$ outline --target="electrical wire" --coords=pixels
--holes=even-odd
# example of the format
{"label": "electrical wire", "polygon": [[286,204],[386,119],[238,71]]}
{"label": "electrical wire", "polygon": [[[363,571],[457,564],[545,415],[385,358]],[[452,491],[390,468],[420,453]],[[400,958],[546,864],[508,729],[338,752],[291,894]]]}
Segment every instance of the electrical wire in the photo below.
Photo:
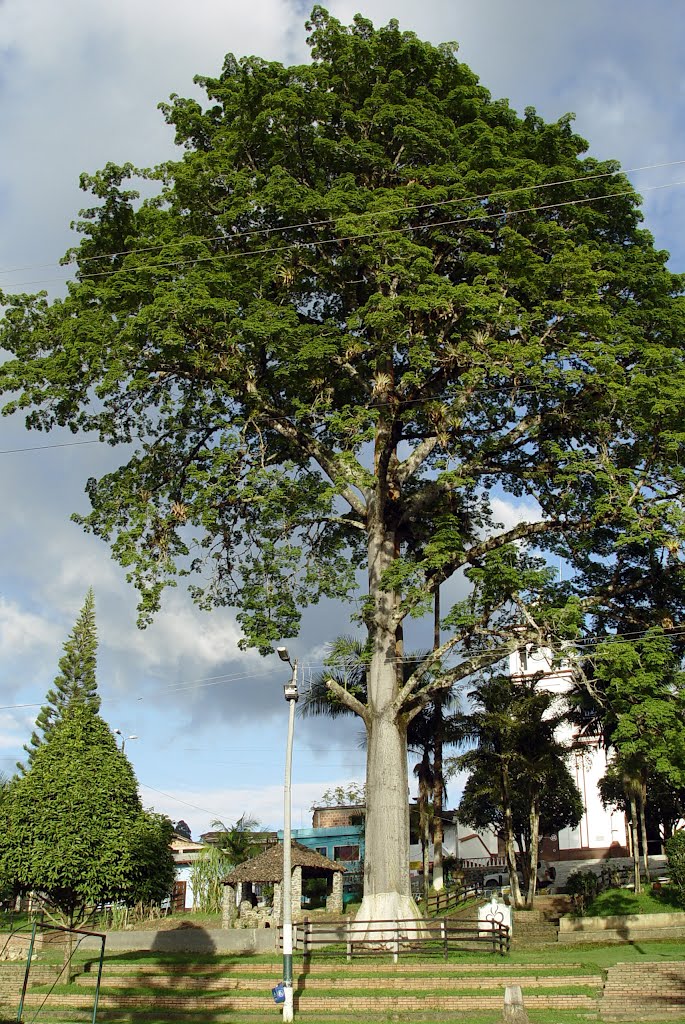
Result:
{"label": "electrical wire", "polygon": [[143,782],[139,782],[139,785],[144,788],[163,796],[176,802],[192,808],[212,815],[214,819],[218,819],[222,816],[215,811],[184,800],[173,795],[155,788]]}
{"label": "electrical wire", "polygon": [[[372,210],[357,214],[349,210],[344,216],[378,217],[438,208],[459,203],[481,202],[513,195],[523,192],[532,192],[559,186],[602,179],[650,170],[679,166],[685,164],[685,159],[650,164],[579,176],[531,185],[525,185],[503,190],[380,210]],[[209,243],[217,241],[233,241],[240,238],[258,235],[280,234],[285,232],[335,224],[339,217],[330,217],[317,220],[264,228],[256,228],[227,235],[224,233],[212,236],[190,236],[173,243],[167,243],[130,250],[121,250],[90,257],[85,257],[77,261],[72,258],[64,266],[78,261],[78,265],[142,253],[158,252],[176,246],[186,245],[189,241]],[[56,268],[61,264],[38,264],[0,270],[0,274],[10,274],[36,269]]]}
{"label": "electrical wire", "polygon": [[[535,213],[607,200],[636,194],[632,188],[601,195],[529,207],[510,211],[493,213],[481,213],[466,217],[456,218],[441,221],[407,225],[358,234],[321,239],[310,242],[296,242],[274,247],[269,246],[238,253],[218,253],[204,257],[190,257],[183,259],[173,259],[166,262],[85,274],[84,281],[115,277],[123,274],[154,273],[172,268],[181,268],[187,265],[195,266],[216,261],[249,259],[257,256],[340,244],[346,242],[360,242],[386,235],[393,235],[427,229],[441,228],[496,219],[504,220],[528,213]],[[643,187],[640,191],[648,192],[685,185],[685,179],[659,185]],[[45,279],[19,282],[15,287],[25,287],[52,282]],[[137,254],[134,249],[129,255]]]}
{"label": "electrical wire", "polygon": [[[271,678],[263,672],[255,672],[213,677],[206,682],[191,683],[162,688],[133,698],[129,696],[102,698],[101,703],[116,703],[120,701],[133,699],[139,702],[171,693],[194,689],[198,690],[225,682],[237,682],[249,678],[260,678],[267,680]],[[622,633],[602,634],[570,640],[559,641],[568,647],[632,642],[631,638],[640,638],[646,635],[648,628]],[[474,655],[502,653],[502,658],[512,652],[509,643],[473,651]],[[41,707],[46,701],[0,706],[0,711]],[[665,630],[665,638],[678,637],[685,634],[685,624]],[[306,664],[307,668],[335,671],[333,667],[323,662]],[[411,658],[400,659],[403,665],[422,664],[426,658]],[[451,656],[448,651],[446,657]]]}
{"label": "electrical wire", "polygon": [[87,440],[71,442],[56,443],[11,449],[0,450],[0,455],[39,451],[44,450],[71,447],[85,445],[101,444],[106,443],[98,439]]}

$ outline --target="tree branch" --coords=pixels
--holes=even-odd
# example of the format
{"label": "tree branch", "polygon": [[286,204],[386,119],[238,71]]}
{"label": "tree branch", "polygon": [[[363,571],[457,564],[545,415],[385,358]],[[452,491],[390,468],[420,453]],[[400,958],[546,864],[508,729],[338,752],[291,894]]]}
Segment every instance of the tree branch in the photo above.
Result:
{"label": "tree branch", "polygon": [[329,677],[325,682],[328,689],[339,701],[356,714],[368,725],[370,720],[369,715],[368,708],[335,680]]}
{"label": "tree branch", "polygon": [[412,476],[413,476],[420,467],[430,455],[438,443],[438,438],[434,436],[427,438],[420,442],[414,450],[400,465],[396,473],[397,483],[402,484]]}
{"label": "tree branch", "polygon": [[[416,698],[417,705],[404,715],[408,723],[414,716],[427,704],[434,693],[450,688],[456,682],[470,676],[476,671],[491,666],[504,659],[531,639],[528,634],[523,632],[507,642],[503,642],[501,646],[483,651],[463,661],[457,666],[442,673],[440,677],[425,687]],[[398,708],[398,714],[401,709],[401,704]],[[396,704],[400,694],[394,703]]]}
{"label": "tree branch", "polygon": [[344,465],[333,453],[326,450],[324,446],[310,436],[299,430],[286,420],[281,419],[273,409],[266,414],[264,418],[268,425],[289,440],[293,442],[304,452],[317,462],[321,468],[334,483],[341,477],[346,480],[350,486],[340,487],[340,494],[349,505],[352,510],[365,522],[367,513],[366,503],[354,492],[353,487],[364,489],[348,466]]}

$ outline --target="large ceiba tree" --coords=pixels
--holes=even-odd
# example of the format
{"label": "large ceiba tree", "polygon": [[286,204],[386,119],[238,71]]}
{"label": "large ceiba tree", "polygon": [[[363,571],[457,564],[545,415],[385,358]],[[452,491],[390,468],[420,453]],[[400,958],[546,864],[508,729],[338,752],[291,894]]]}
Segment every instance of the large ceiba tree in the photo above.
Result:
{"label": "large ceiba tree", "polygon": [[[633,563],[658,564],[661,582],[680,573],[679,466],[683,312],[681,284],[640,224],[639,199],[616,164],[583,156],[587,144],[573,132],[569,116],[548,125],[530,108],[520,117],[502,100],[493,100],[450,43],[434,47],[391,24],[377,30],[361,16],[347,29],[317,6],[309,23],[312,63],[295,67],[229,55],[218,78],[200,78],[208,103],[175,97],[162,109],[183,153],[150,172],[110,165],[81,182],[95,200],[77,225],[83,238],[68,256],[76,270],[66,298],[9,297],[0,343],[15,356],[0,367],[0,387],[11,394],[5,411],[26,409],[28,426],[48,430],[58,423],[136,448],[124,466],[87,486],[93,511],[80,522],[106,540],[142,594],[141,619],[147,622],[178,573],[191,573],[201,606],[234,605],[247,643],[267,652],[276,639],[297,634],[301,607],[325,597],[345,600],[356,593],[360,568],[369,580],[360,615],[370,637],[367,699],[328,685],[365,723],[368,741],[365,895],[360,917],[399,918],[415,913],[409,886],[406,731],[424,701],[524,642],[553,642],[549,631],[609,602],[618,588],[646,586],[643,569],[615,578],[615,550],[630,543]],[[470,580],[471,597],[449,609],[443,587],[443,643],[403,680],[402,625],[407,616],[425,615],[439,586],[461,572]],[[550,551],[573,567],[573,582],[556,587],[537,559]],[[525,512],[501,526],[490,501],[525,497]],[[140,201],[130,185],[138,173],[158,195]]]}

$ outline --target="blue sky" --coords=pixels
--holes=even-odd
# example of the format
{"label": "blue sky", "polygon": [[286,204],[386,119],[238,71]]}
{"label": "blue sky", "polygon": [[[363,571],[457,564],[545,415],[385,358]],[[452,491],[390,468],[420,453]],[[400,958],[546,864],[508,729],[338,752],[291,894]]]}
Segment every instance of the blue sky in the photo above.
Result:
{"label": "blue sky", "polygon": [[[284,733],[287,711],[281,688],[289,670],[276,659],[238,651],[239,631],[230,612],[200,613],[178,589],[170,594],[155,624],[143,633],[136,629],[136,596],[102,543],[87,536],[68,520],[71,512],[85,510],[84,480],[115,465],[113,452],[96,444],[13,451],[74,440],[69,436],[28,434],[17,418],[0,421],[0,475],[3,499],[0,527],[0,766],[10,771],[28,737],[34,715],[54,677],[62,647],[90,584],[95,589],[100,639],[99,676],[103,714],[112,727],[139,737],[126,743],[146,803],[188,822],[196,836],[216,817],[230,822],[246,811],[274,828],[281,824]],[[303,25],[308,7],[297,0],[194,0],[59,0],[0,0],[0,289],[61,291],[67,274],[57,261],[75,238],[68,228],[83,203],[77,177],[110,161],[152,166],[172,154],[172,138],[156,106],[172,92],[190,96],[194,73],[216,74],[227,51],[290,62],[308,59]],[[531,104],[548,120],[574,110],[577,129],[598,157],[619,159],[632,178],[645,197],[647,224],[677,270],[685,270],[685,114],[685,21],[680,3],[655,0],[647,7],[637,0],[516,0],[373,0],[345,2],[327,5],[346,23],[358,10],[380,25],[392,17],[430,41],[459,40],[460,54],[495,96],[507,96],[518,111]],[[329,787],[364,777],[357,723],[298,721],[294,763],[293,824],[308,825],[310,804]],[[288,646],[301,660],[306,678],[320,669],[324,643],[344,626],[344,610],[322,605],[305,616],[301,635]],[[517,510],[502,503],[499,518],[517,518]]]}

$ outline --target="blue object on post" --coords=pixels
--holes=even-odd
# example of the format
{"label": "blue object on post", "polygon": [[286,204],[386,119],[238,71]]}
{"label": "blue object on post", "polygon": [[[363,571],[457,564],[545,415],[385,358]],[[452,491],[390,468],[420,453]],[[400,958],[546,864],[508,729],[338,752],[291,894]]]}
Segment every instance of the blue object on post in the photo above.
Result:
{"label": "blue object on post", "polygon": [[285,992],[283,982],[279,982],[276,986],[272,988],[272,995],[275,1003],[280,1004],[285,1002]]}

